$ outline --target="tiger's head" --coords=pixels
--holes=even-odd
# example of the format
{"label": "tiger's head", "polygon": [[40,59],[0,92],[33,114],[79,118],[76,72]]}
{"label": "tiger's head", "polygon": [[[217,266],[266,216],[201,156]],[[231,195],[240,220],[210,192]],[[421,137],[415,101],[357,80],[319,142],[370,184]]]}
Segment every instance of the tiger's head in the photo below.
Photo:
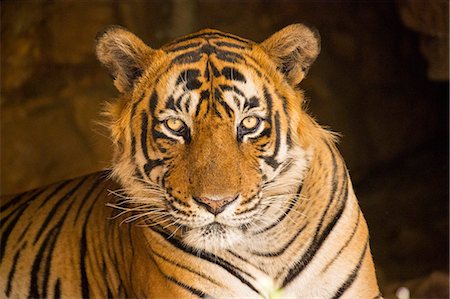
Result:
{"label": "tiger's head", "polygon": [[259,44],[215,30],[205,30],[181,38],[158,49],[150,48],[134,35],[121,27],[110,27],[98,36],[96,50],[99,60],[109,71],[120,94],[120,98],[108,106],[109,124],[115,144],[113,174],[124,187],[126,199],[121,207],[133,212],[130,220],[142,219],[146,224],[170,231],[188,245],[201,250],[226,249],[245,240],[247,234],[258,230],[274,221],[281,208],[297,196],[311,158],[311,143],[319,127],[302,109],[303,95],[297,87],[320,51],[319,36],[303,24],[289,25]]}

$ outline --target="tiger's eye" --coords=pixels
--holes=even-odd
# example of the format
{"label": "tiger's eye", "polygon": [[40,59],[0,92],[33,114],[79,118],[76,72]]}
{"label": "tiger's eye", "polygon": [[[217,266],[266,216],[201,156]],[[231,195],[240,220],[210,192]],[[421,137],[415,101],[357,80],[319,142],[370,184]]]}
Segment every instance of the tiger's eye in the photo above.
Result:
{"label": "tiger's eye", "polygon": [[242,125],[245,129],[250,130],[252,130],[256,128],[259,123],[259,119],[257,117],[253,116],[249,116],[243,119],[245,120],[242,121]]}
{"label": "tiger's eye", "polygon": [[171,130],[175,132],[177,132],[181,131],[184,127],[184,123],[180,119],[174,118],[168,118],[165,123],[167,127]]}

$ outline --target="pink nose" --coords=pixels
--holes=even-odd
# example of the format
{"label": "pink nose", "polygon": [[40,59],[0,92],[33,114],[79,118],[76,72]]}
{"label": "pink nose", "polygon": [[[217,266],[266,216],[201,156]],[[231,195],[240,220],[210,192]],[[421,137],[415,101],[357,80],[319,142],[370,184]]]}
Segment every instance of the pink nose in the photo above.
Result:
{"label": "pink nose", "polygon": [[236,197],[226,197],[222,198],[212,199],[205,197],[193,197],[194,201],[198,203],[201,206],[214,215],[218,215],[220,213],[230,204],[235,201],[238,197],[239,196],[234,196]]}

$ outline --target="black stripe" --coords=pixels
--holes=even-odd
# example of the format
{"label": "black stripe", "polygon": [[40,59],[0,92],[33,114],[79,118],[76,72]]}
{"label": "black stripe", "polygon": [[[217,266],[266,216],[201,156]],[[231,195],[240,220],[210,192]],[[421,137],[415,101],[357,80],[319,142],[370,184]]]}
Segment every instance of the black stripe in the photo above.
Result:
{"label": "black stripe", "polygon": [[[60,232],[62,229],[63,225],[72,206],[76,201],[76,196],[68,206],[58,222],[49,231],[40,248],[37,256],[33,263],[31,275],[30,288],[29,296],[33,298],[38,297],[47,297],[48,281],[50,276],[50,272],[53,252]],[[38,275],[41,269],[41,265],[46,251],[46,260],[42,283],[42,295],[40,295],[38,287],[39,279]],[[84,177],[77,186],[63,196],[61,200],[57,204],[70,198],[73,193],[83,184],[87,177]],[[33,245],[34,245],[46,227],[53,216],[51,218],[47,217],[45,222],[40,231],[37,235]]]}
{"label": "black stripe", "polygon": [[[83,197],[83,201],[80,205],[77,211],[76,216],[73,223],[75,224],[78,220],[79,216],[81,215],[81,211],[84,206],[88,201],[90,193],[87,193],[87,195]],[[95,178],[95,181],[93,187],[95,187],[95,184],[99,184],[102,179],[100,175],[99,177]]]}
{"label": "black stripe", "polygon": [[[55,230],[56,228],[55,233],[51,241],[51,244],[48,251],[46,264],[45,265],[45,269],[43,277],[43,297],[46,298],[47,296],[48,287],[48,283],[50,276],[51,264],[53,260],[53,254],[58,238],[68,214],[71,210],[72,207],[75,202],[77,202],[77,198],[75,195],[72,201],[66,209],[63,215],[54,228]],[[80,183],[76,188],[76,189],[83,184],[86,178],[80,182]]]}
{"label": "black stripe", "polygon": [[30,220],[27,225],[20,235],[19,236],[17,240],[17,243],[20,243],[23,239],[28,231],[32,224],[32,223]]}
{"label": "black stripe", "polygon": [[205,298],[206,297],[211,298],[210,296],[205,294],[205,292],[199,290],[183,283],[178,281],[174,278],[166,275],[164,275],[168,280],[173,282],[179,286],[180,286],[191,293],[192,294],[197,296],[201,298]]}
{"label": "black stripe", "polygon": [[343,251],[349,244],[355,235],[356,232],[359,226],[359,222],[361,211],[362,210],[358,209],[358,214],[355,226],[350,236],[347,240],[346,242],[334,257],[326,266],[322,271],[322,273],[326,271],[334,262],[341,254]]}
{"label": "black stripe", "polygon": [[337,167],[336,158],[333,151],[331,153],[333,161],[332,190],[327,207],[320,220],[314,237],[309,247],[297,263],[289,270],[287,275],[283,281],[282,286],[283,288],[288,284],[304,270],[312,260],[342,215],[346,205],[346,199],[348,195],[348,187],[347,174],[344,168],[343,179],[343,185],[339,195],[344,194],[343,201],[340,207],[332,219],[325,228],[321,235],[320,232],[323,223],[328,210],[335,197],[336,193],[338,176],[337,175]]}
{"label": "black stripe", "polygon": [[249,44],[249,41],[233,35],[220,32],[206,32],[202,33],[189,35],[188,36],[177,39],[166,46],[164,47],[170,47],[188,40],[198,38],[203,38],[208,39],[208,37],[213,37],[218,36],[227,38],[235,40],[245,44]]}
{"label": "black stripe", "polygon": [[244,83],[246,82],[246,78],[245,77],[241,72],[234,68],[228,67],[224,67],[221,72],[224,77],[229,80],[244,82]]}
{"label": "black stripe", "polygon": [[[81,280],[80,287],[82,291],[82,298],[89,298],[89,284],[87,276],[86,267],[87,244],[87,225],[95,204],[99,195],[92,199],[92,203],[89,207],[86,214],[82,228],[82,233],[80,243],[80,276]],[[98,185],[96,180],[91,187],[87,192],[85,196],[86,198],[90,198],[93,192]]]}
{"label": "black stripe", "polygon": [[200,45],[202,43],[200,42],[193,42],[195,43],[190,43],[180,46],[173,48],[168,50],[168,52],[176,52],[189,49],[194,48]]}
{"label": "black stripe", "polygon": [[[42,291],[42,298],[47,298],[48,284],[48,283],[50,276],[51,264],[53,259],[52,258],[53,253],[59,234],[60,233],[62,224],[66,218],[67,214],[67,213],[64,214],[64,215],[58,223],[58,225],[54,227],[55,231],[55,232],[52,237],[50,242],[50,246],[47,253],[46,259],[45,268],[43,276]],[[68,208],[66,212],[68,212],[73,202],[72,203]]]}
{"label": "black stripe", "polygon": [[148,177],[150,172],[153,168],[154,168],[158,166],[164,165],[164,164],[167,159],[158,159],[156,160],[148,160],[146,164],[144,166],[144,172]]}
{"label": "black stripe", "polygon": [[199,49],[195,51],[192,51],[181,54],[175,57],[172,61],[172,63],[177,64],[183,64],[194,63],[200,61],[202,54]]}
{"label": "black stripe", "polygon": [[240,49],[244,49],[247,47],[233,43],[222,41],[218,41],[214,43],[216,45],[220,47],[224,46],[227,47]]}
{"label": "black stripe", "polygon": [[12,282],[14,278],[14,275],[15,273],[18,260],[19,257],[21,252],[24,247],[23,245],[22,248],[19,249],[14,256],[13,261],[13,263],[8,275],[8,278],[7,285],[5,293],[8,298],[10,295]]}
{"label": "black stripe", "polygon": [[201,94],[199,102],[197,105],[195,115],[197,117],[199,116],[200,110],[204,102],[205,103],[206,101],[207,105],[207,113],[209,109],[209,106],[207,100],[209,99],[210,91],[206,90],[205,90],[201,92]]}
{"label": "black stripe", "polygon": [[177,267],[185,270],[189,272],[197,275],[207,280],[213,284],[218,285],[216,286],[221,286],[221,284],[202,273],[194,270],[184,265],[182,265],[178,262],[173,261],[166,257],[152,250],[152,253],[162,259],[171,264],[176,266]]}
{"label": "black stripe", "polygon": [[259,252],[250,252],[254,255],[264,257],[276,257],[282,255],[292,244],[306,227],[308,223],[307,223],[302,227],[301,227],[293,237],[281,248],[278,251],[274,252],[265,253]]}
{"label": "black stripe", "polygon": [[[181,102],[186,95],[188,96],[188,99],[185,101],[189,101],[191,97],[189,94],[183,93],[185,94],[183,94],[177,98],[176,102],[175,107],[179,109],[177,110],[181,110]],[[200,84],[201,86],[201,83]]]}
{"label": "black stripe", "polygon": [[[334,153],[328,143],[326,143],[326,144],[329,148],[332,159],[332,167],[331,187],[332,189],[330,194],[331,194],[327,205],[317,226],[316,232],[314,236],[314,240],[315,242],[318,238],[319,234],[329,209],[330,209],[331,205],[334,201],[337,190],[338,180],[337,170],[338,168],[336,157]],[[345,181],[343,182],[346,182],[346,173],[344,170],[344,175]],[[344,183],[342,187],[343,187],[347,186]]]}
{"label": "black stripe", "polygon": [[368,247],[368,241],[366,241],[366,244],[363,251],[361,255],[358,263],[351,273],[348,277],[347,279],[337,291],[333,297],[332,296],[333,299],[340,298],[351,285],[352,285],[356,278],[362,265],[363,260],[366,254]]}
{"label": "black stripe", "polygon": [[[0,241],[0,264],[3,260],[3,258],[6,250],[6,246],[10,235],[11,235],[12,230],[16,227],[16,225],[20,218],[23,214],[25,210],[29,207],[29,203],[32,201],[44,192],[44,190],[42,190],[36,194],[29,199],[7,216],[7,219],[3,218],[1,222],[2,222],[2,226],[5,223],[10,216],[15,215],[15,216],[8,225],[2,233],[2,235]],[[55,191],[54,192],[58,192],[58,189]]]}
{"label": "black stripe", "polygon": [[291,135],[291,131],[289,127],[288,129],[286,138],[286,142],[288,149],[291,149],[292,143]]}
{"label": "black stripe", "polygon": [[[37,254],[35,259],[34,260],[31,270],[31,276],[30,283],[29,294],[28,298],[41,298],[42,296],[39,292],[38,278],[38,274],[40,270],[40,265],[42,261],[43,256],[45,252],[46,251],[50,241],[54,239],[54,237],[55,233],[58,228],[59,227],[55,226],[49,232],[42,243]],[[50,256],[47,256],[48,259],[50,259]]]}
{"label": "black stripe", "polygon": [[145,94],[142,94],[138,101],[134,103],[133,104],[132,106],[130,120],[129,125],[129,129],[131,137],[131,153],[132,163],[135,164],[136,144],[136,138],[133,133],[133,121],[135,118],[135,116],[137,109],[138,104],[142,101],[143,101]]}
{"label": "black stripe", "polygon": [[240,96],[245,98],[245,94],[238,88],[236,86],[232,86],[223,84],[219,84],[220,89],[222,89],[222,91],[232,91],[239,95]]}
{"label": "black stripe", "polygon": [[241,55],[233,52],[221,50],[216,50],[216,51],[215,55],[217,59],[228,62],[235,63],[241,62],[245,58]]}
{"label": "black stripe", "polygon": [[185,84],[187,89],[192,90],[197,89],[201,87],[202,83],[197,79],[201,74],[200,70],[196,69],[189,69],[182,71],[179,75],[176,82],[176,85],[183,83]]}
{"label": "black stripe", "polygon": [[266,163],[274,169],[277,169],[280,165],[282,163],[280,163],[275,159],[278,154],[280,146],[280,137],[281,139],[280,132],[280,127],[279,114],[280,113],[276,112],[274,117],[275,127],[275,145],[273,153],[271,156],[264,156],[263,158]]}
{"label": "black stripe", "polygon": [[[107,279],[105,279],[105,283],[106,291],[107,295],[106,298],[114,298],[113,293],[111,289]],[[105,277],[105,278],[109,276],[108,271],[106,264],[106,262],[104,258],[102,261],[102,269],[103,277]]]}
{"label": "black stripe", "polygon": [[19,215],[20,214],[23,212],[23,209],[30,205],[31,202],[33,201],[43,193],[47,190],[46,189],[42,189],[37,192],[29,194],[29,193],[24,193],[29,195],[31,196],[27,199],[6,216],[2,216],[0,220],[0,228],[2,228],[4,224],[6,224],[7,223],[9,218],[14,215],[17,215],[17,213],[20,209]]}
{"label": "black stripe", "polygon": [[13,198],[12,198],[5,204],[0,206],[0,213],[2,213],[9,208],[14,205],[20,203],[21,200],[23,196],[27,194],[28,193],[23,193],[19,195],[18,195]]}
{"label": "black stripe", "polygon": [[220,77],[221,74],[220,74],[219,70],[218,70],[213,62],[208,60],[208,64],[209,64],[213,73],[213,76],[217,78]]}
{"label": "black stripe", "polygon": [[181,250],[194,256],[205,260],[217,265],[221,267],[231,274],[237,278],[251,289],[257,293],[260,293],[256,288],[239,273],[240,272],[254,279],[255,279],[251,274],[246,272],[216,255],[205,251],[200,251],[183,243],[178,240],[173,238],[169,238],[170,235],[164,232],[160,231],[153,230],[160,235],[174,246]]}
{"label": "black stripe", "polygon": [[148,135],[147,136],[148,128],[148,117],[146,112],[142,110],[141,115],[141,132],[140,136],[141,142],[141,149],[145,158],[147,161],[150,160],[148,153],[147,143],[147,139]]}
{"label": "black stripe", "polygon": [[259,99],[256,97],[254,96],[252,97],[246,101],[244,105],[244,109],[251,109],[257,107],[261,106],[260,105]]}
{"label": "black stripe", "polygon": [[175,111],[176,109],[175,104],[175,100],[173,96],[171,94],[168,99],[166,101],[165,107],[166,109],[170,109]]}
{"label": "black stripe", "polygon": [[54,298],[57,299],[57,298],[61,298],[61,283],[60,278],[58,278],[55,285],[54,290]]}
{"label": "black stripe", "polygon": [[[56,204],[54,204],[52,208],[48,214],[45,220],[41,226],[33,241],[33,245],[35,245],[45,229],[46,229],[49,223],[57,211],[60,205],[61,205],[67,201],[80,187],[86,181],[86,177],[84,177],[78,184],[58,200]],[[48,196],[47,199],[49,198]]]}
{"label": "black stripe", "polygon": [[[185,111],[187,111],[188,113],[189,109],[189,108],[191,104],[191,98],[190,94],[188,98],[185,102],[185,106],[184,104]],[[177,101],[177,105],[179,105],[181,111],[181,103],[178,103]]]}
{"label": "black stripe", "polygon": [[265,269],[252,263],[247,259],[236,253],[230,250],[227,250],[228,254],[229,253],[240,260],[258,269],[262,272],[268,275],[270,275],[267,273],[267,269]]}
{"label": "black stripe", "polygon": [[[47,202],[53,199],[54,195],[55,194],[60,190],[61,190],[65,187],[74,180],[67,180],[56,186],[55,190],[49,195],[44,199],[46,200],[41,200],[41,204],[38,207],[38,209],[42,208]],[[46,191],[44,188],[43,191]]]}
{"label": "black stripe", "polygon": [[149,102],[149,111],[153,114],[151,115],[155,116],[156,109],[158,102],[159,97],[158,96],[156,92],[157,91],[153,91],[153,92],[150,97]]}
{"label": "black stripe", "polygon": [[[272,115],[273,103],[272,97],[268,91],[265,85],[263,88],[264,98],[266,102],[267,108],[267,113],[268,115]],[[268,119],[269,124],[272,124],[271,119]]]}
{"label": "black stripe", "polygon": [[[221,91],[219,88],[215,88],[214,93],[214,97],[216,101],[216,105],[218,103],[219,104],[223,107],[228,116],[228,117],[232,117],[232,116],[234,113],[232,108],[223,100],[223,96]],[[215,105],[214,105],[215,108],[217,106]]]}

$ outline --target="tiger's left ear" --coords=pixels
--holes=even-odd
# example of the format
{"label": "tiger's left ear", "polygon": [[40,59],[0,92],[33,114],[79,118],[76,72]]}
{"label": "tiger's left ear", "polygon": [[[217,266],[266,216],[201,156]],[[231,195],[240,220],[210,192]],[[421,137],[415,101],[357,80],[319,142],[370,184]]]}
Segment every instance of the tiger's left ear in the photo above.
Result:
{"label": "tiger's left ear", "polygon": [[317,31],[313,30],[302,24],[294,24],[286,27],[274,34],[260,44],[263,48],[276,64],[279,71],[282,72],[287,80],[291,85],[296,86],[301,82],[306,75],[310,66],[314,62],[320,51],[320,37]]}
{"label": "tiger's left ear", "polygon": [[96,53],[99,60],[108,70],[114,81],[114,85],[122,94],[130,91],[146,69],[150,66],[153,55],[155,51],[149,47],[137,37],[126,29],[119,26],[114,25],[107,28],[102,32],[97,35],[96,42]]}

